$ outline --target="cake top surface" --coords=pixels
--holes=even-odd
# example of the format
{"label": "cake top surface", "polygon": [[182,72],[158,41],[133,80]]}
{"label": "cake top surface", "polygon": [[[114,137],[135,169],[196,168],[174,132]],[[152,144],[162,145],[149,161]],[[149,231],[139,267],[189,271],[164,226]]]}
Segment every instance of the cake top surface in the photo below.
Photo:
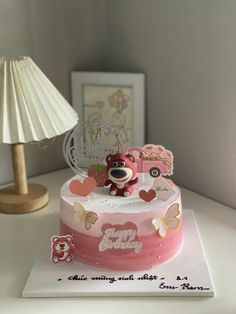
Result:
{"label": "cake top surface", "polygon": [[150,211],[160,209],[166,206],[177,198],[179,197],[180,192],[178,187],[174,185],[172,187],[172,193],[170,197],[166,200],[161,199],[161,191],[157,191],[157,197],[150,202],[146,202],[140,198],[139,193],[140,189],[148,191],[152,188],[153,180],[147,173],[138,173],[139,183],[135,185],[133,193],[129,197],[117,196],[113,196],[109,194],[109,187],[98,187],[91,193],[87,196],[79,196],[72,193],[69,186],[72,181],[80,178],[79,176],[75,176],[69,180],[62,186],[61,193],[61,198],[68,204],[73,206],[76,201],[82,204],[87,210],[91,210],[102,213],[105,212],[113,213],[122,212],[127,213],[127,211],[131,213]]}

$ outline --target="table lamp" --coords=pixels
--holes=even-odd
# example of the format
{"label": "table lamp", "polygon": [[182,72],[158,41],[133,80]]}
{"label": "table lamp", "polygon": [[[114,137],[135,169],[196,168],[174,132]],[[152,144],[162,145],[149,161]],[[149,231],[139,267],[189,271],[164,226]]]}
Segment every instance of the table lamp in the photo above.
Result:
{"label": "table lamp", "polygon": [[46,205],[48,201],[48,192],[46,187],[42,185],[33,183],[28,184],[26,172],[24,152],[24,143],[35,142],[55,137],[71,129],[77,124],[78,120],[77,114],[69,104],[37,66],[29,57],[19,57],[14,59],[0,58],[0,143],[6,143],[11,145],[11,151],[15,185],[4,188],[0,190],[0,211],[7,213],[24,213],[34,211]]}

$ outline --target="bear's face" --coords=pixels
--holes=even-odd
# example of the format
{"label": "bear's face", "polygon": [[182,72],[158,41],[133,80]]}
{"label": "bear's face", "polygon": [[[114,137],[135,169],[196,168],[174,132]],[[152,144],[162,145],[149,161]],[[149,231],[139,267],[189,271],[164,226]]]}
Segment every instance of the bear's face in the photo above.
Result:
{"label": "bear's face", "polygon": [[129,182],[132,178],[136,177],[137,167],[134,157],[130,154],[116,153],[117,154],[107,156],[106,160],[107,162],[107,174],[109,179],[113,182],[119,185]]}
{"label": "bear's face", "polygon": [[60,241],[62,242],[58,242],[55,246],[55,249],[57,253],[60,253],[67,252],[69,249],[70,248],[67,242],[65,241]]}
{"label": "bear's face", "polygon": [[53,251],[57,253],[58,254],[64,253],[69,251],[72,245],[72,238],[68,236],[62,236],[60,237],[54,236],[52,240],[53,242]]}

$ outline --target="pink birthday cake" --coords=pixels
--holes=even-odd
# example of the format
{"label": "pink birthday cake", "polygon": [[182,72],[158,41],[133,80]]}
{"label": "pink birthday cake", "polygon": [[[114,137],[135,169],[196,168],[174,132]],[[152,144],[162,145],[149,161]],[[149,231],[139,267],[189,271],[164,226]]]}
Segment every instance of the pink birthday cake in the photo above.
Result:
{"label": "pink birthday cake", "polygon": [[180,252],[183,242],[183,225],[181,196],[179,188],[170,180],[165,177],[173,173],[173,154],[162,146],[146,145],[141,148],[131,148],[125,153],[114,153],[107,156],[105,165],[94,165],[90,167],[86,176],[77,175],[66,182],[61,189],[60,231],[61,236],[72,235],[74,245],[74,260],[96,267],[119,270],[140,270],[149,269],[156,265],[166,262],[173,258]]}

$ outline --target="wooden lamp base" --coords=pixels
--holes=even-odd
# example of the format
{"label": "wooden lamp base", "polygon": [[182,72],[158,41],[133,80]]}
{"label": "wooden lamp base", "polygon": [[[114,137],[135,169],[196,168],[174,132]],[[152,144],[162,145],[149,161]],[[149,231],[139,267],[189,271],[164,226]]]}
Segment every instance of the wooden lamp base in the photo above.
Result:
{"label": "wooden lamp base", "polygon": [[15,214],[26,213],[34,211],[43,207],[48,203],[48,192],[46,187],[42,185],[30,183],[28,186],[28,194],[17,194],[15,190],[15,185],[4,188],[0,190],[0,211],[6,213],[11,214]]}

